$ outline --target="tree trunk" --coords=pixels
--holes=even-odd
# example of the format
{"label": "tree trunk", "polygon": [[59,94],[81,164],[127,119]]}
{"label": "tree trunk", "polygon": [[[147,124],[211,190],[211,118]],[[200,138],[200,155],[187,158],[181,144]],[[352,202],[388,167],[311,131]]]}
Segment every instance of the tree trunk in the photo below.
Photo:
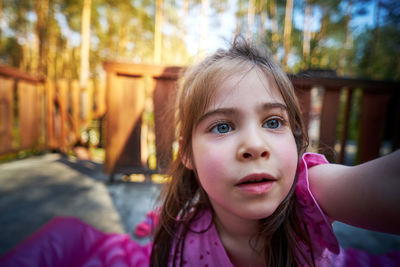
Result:
{"label": "tree trunk", "polygon": [[163,0],[156,0],[156,7],[155,22],[154,43],[154,63],[157,64],[161,64],[162,52],[162,34],[163,14]]}
{"label": "tree trunk", "polygon": [[[376,51],[377,44],[379,40],[379,28],[380,14],[381,4],[381,0],[377,0],[375,9],[374,26],[373,35],[373,39],[371,45],[371,49],[369,57],[370,60],[373,61],[376,53],[375,49]],[[370,67],[368,69],[368,74],[372,75],[374,74],[372,69],[373,64],[369,64]]]}
{"label": "tree trunk", "polygon": [[350,28],[349,25],[352,15],[352,1],[350,0],[347,5],[346,11],[345,22],[345,39],[343,43],[339,52],[338,63],[337,61],[338,70],[338,74],[342,75],[344,74],[344,70],[343,69],[346,65],[346,51],[352,48],[353,44],[353,41]]}
{"label": "tree trunk", "polygon": [[277,51],[279,46],[280,36],[279,38],[278,28],[277,13],[277,9],[275,0],[270,0],[270,10],[271,28],[272,46],[272,50],[274,54],[274,59],[278,61],[278,56]]}
{"label": "tree trunk", "polygon": [[308,68],[309,66],[310,49],[311,31],[311,23],[312,11],[312,7],[309,1],[307,0],[306,0],[305,7],[304,23],[303,38],[303,61]]}
{"label": "tree trunk", "polygon": [[[2,1],[0,1],[0,25],[3,25],[3,10]],[[2,38],[2,27],[0,27],[0,41]]]}
{"label": "tree trunk", "polygon": [[36,34],[38,42],[37,51],[33,52],[37,55],[38,60],[37,69],[32,69],[41,75],[46,75],[47,63],[47,49],[46,45],[47,41],[47,26],[48,16],[49,0],[35,0],[35,10],[37,18],[36,29]]}
{"label": "tree trunk", "polygon": [[58,59],[56,55],[57,51],[57,40],[55,28],[56,26],[56,22],[54,16],[54,9],[52,5],[53,4],[50,4],[49,9],[49,16],[48,21],[49,21],[47,29],[48,33],[48,39],[47,70],[47,77],[51,79],[57,79],[56,75],[60,73],[56,73],[56,60]]}
{"label": "tree trunk", "polygon": [[283,64],[283,66],[287,71],[287,62],[291,47],[291,38],[292,22],[293,4],[293,0],[287,0],[286,5],[285,19],[284,30],[284,48],[285,52],[282,64]]}
{"label": "tree trunk", "polygon": [[81,63],[80,74],[80,88],[86,88],[88,83],[89,75],[89,63],[90,41],[90,27],[91,5],[91,0],[83,0],[82,22],[81,27],[81,58],[80,65]]}

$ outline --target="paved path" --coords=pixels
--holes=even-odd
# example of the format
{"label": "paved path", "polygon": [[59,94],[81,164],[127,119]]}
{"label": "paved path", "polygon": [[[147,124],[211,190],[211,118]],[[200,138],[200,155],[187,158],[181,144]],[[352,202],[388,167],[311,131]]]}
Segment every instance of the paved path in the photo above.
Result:
{"label": "paved path", "polygon": [[[91,161],[80,161],[56,154],[48,154],[21,160],[0,164],[0,256],[33,233],[51,219],[56,216],[72,216],[77,217],[105,232],[131,233],[137,223],[144,219],[147,211],[153,208],[161,186],[149,183],[107,183],[108,176],[102,172],[102,164]],[[400,236],[390,235],[363,230],[335,222],[334,228],[342,247],[356,247],[375,253],[383,253],[392,249],[400,250]],[[147,242],[147,239],[140,242]]]}
{"label": "paved path", "polygon": [[89,161],[74,160],[59,154],[46,154],[46,155],[0,164],[0,255],[1,255],[36,231],[42,226],[56,216],[70,216],[77,217],[99,229],[105,232],[131,233],[135,225],[145,218],[146,212],[152,208],[159,190],[160,186],[147,183],[142,184],[122,183],[107,184],[107,175],[102,172],[102,164]]}

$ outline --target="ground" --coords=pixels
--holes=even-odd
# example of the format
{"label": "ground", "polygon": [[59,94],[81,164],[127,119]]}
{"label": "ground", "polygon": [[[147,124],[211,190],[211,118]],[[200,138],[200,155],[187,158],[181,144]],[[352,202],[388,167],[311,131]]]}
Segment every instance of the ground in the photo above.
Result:
{"label": "ground", "polygon": [[[103,164],[88,160],[79,160],[58,154],[46,154],[21,160],[0,164],[0,255],[2,255],[36,231],[55,216],[68,216],[77,217],[99,229],[105,232],[115,232],[132,234],[132,238],[145,244],[150,239],[138,239],[133,234],[134,227],[145,218],[147,212],[155,207],[157,197],[161,189],[161,185],[148,182],[140,183],[108,182],[108,175],[103,172]],[[360,229],[336,222],[334,225],[334,229],[340,243],[344,247],[355,247],[379,254],[392,250],[400,250],[400,236],[378,233]]]}

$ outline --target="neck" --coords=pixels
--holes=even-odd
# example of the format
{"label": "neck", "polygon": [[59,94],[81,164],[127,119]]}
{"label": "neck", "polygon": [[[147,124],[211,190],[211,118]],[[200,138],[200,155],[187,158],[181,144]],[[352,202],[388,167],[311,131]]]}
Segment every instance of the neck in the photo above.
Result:
{"label": "neck", "polygon": [[251,220],[240,218],[229,213],[224,210],[217,207],[217,209],[214,208],[215,212],[215,224],[221,241],[230,259],[234,266],[249,266],[249,262],[253,266],[265,266],[263,251],[264,243],[262,240],[257,240],[256,236],[259,230],[260,225],[259,220]]}
{"label": "neck", "polygon": [[239,218],[236,216],[232,215],[227,212],[223,210],[215,210],[215,221],[218,232],[222,234],[242,239],[249,239],[257,234],[260,226],[259,224],[259,220],[251,220]]}

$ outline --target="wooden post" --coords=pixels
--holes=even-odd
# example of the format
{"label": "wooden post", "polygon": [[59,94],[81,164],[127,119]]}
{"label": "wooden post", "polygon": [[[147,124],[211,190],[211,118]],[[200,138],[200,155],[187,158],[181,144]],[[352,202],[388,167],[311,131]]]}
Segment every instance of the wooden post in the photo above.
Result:
{"label": "wooden post", "polygon": [[320,140],[319,144],[320,148],[327,158],[331,161],[336,162],[336,160],[333,149],[335,144],[336,139],[337,117],[338,119],[339,104],[340,88],[334,87],[325,87],[321,114],[320,121]]}
{"label": "wooden post", "polygon": [[0,77],[0,154],[4,154],[9,153],[13,151],[13,145],[12,147],[13,139],[12,132],[14,120],[13,116],[14,100],[14,80],[8,78]]}
{"label": "wooden post", "polygon": [[361,105],[361,121],[360,130],[359,153],[360,163],[362,163],[379,157],[379,152],[381,145],[385,121],[388,104],[389,99],[390,95],[382,93],[378,91],[363,90]]}

